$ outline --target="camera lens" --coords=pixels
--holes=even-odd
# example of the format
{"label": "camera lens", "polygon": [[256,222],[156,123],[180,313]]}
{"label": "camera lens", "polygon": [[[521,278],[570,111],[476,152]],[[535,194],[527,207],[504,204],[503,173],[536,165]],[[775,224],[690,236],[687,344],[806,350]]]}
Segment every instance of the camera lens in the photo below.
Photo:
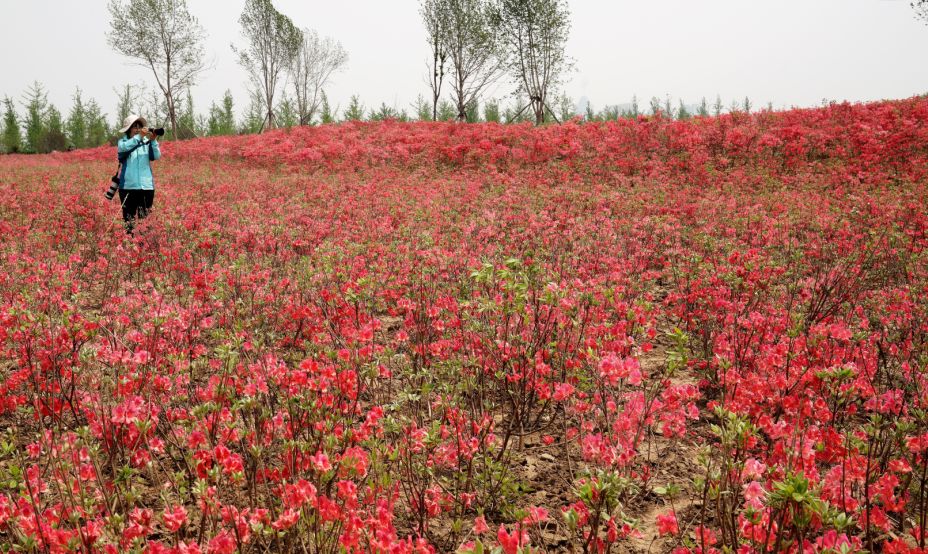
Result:
{"label": "camera lens", "polygon": [[105,198],[108,200],[112,200],[118,188],[118,182],[114,182],[108,189],[105,193]]}

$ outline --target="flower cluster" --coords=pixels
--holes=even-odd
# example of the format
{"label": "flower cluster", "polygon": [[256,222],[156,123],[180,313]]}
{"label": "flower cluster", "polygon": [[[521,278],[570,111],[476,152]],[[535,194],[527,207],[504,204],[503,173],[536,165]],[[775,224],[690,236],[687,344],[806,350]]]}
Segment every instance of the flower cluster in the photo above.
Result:
{"label": "flower cluster", "polygon": [[683,553],[858,552],[925,553],[928,504],[928,99],[673,121],[657,118],[541,127],[428,123],[352,123],[168,143],[158,167],[155,213],[124,238],[116,211],[100,200],[112,150],[0,159],[0,549],[52,552],[498,552],[647,550]]}

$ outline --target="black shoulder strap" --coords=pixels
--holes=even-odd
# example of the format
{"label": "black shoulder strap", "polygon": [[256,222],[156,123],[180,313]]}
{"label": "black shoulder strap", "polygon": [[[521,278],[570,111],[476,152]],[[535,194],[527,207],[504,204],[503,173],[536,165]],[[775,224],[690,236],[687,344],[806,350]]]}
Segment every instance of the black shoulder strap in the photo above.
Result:
{"label": "black shoulder strap", "polygon": [[[118,153],[118,160],[120,164],[127,160],[130,154],[136,149],[146,144],[151,144],[149,143],[141,142],[129,150],[122,153]],[[153,161],[153,151],[149,148],[149,159]]]}

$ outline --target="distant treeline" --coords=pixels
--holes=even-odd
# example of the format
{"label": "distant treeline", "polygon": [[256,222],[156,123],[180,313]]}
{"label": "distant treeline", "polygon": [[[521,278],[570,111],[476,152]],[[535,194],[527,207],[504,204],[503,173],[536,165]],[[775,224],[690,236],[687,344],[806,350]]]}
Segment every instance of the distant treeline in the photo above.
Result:
{"label": "distant treeline", "polygon": [[[0,131],[0,152],[42,152],[99,146],[114,141],[124,118],[131,113],[142,113],[152,126],[167,128],[170,139],[256,133],[269,129],[351,120],[445,120],[511,123],[530,121],[539,124],[581,117],[588,122],[655,114],[680,119],[753,109],[750,99],[732,102],[726,110],[719,96],[712,105],[704,98],[695,106],[654,97],[642,108],[635,97],[630,104],[601,106],[597,111],[585,98],[577,105],[561,91],[567,74],[574,69],[574,60],[564,52],[571,26],[568,0],[418,0],[419,12],[426,36],[428,97],[420,95],[411,106],[365,106],[356,94],[344,108],[332,107],[324,92],[334,75],[347,67],[348,53],[338,41],[298,24],[274,7],[272,0],[246,0],[239,18],[241,39],[229,45],[249,79],[248,104],[241,119],[236,118],[235,103],[229,90],[205,112],[196,111],[191,91],[198,77],[210,69],[204,39],[207,31],[187,8],[187,0],[109,0],[110,26],[106,41],[116,52],[151,69],[157,87],[147,91],[129,84],[116,91],[118,98],[115,116],[110,119],[94,98],[85,99],[77,88],[67,115],[48,101],[45,89],[37,81],[16,101],[5,96]],[[928,23],[928,0],[912,0],[916,17]],[[505,105],[485,94],[501,85],[509,101]]]}
{"label": "distant treeline", "polygon": [[[0,122],[0,153],[44,153],[115,144],[123,119],[131,113],[142,113],[151,125],[169,127],[167,109],[160,94],[153,90],[145,100],[133,85],[126,85],[117,92],[117,111],[112,119],[103,111],[95,98],[85,98],[79,87],[73,94],[70,109],[65,113],[48,101],[46,88],[37,81],[22,95],[19,103],[7,96],[2,101],[3,118]],[[704,97],[697,105],[686,105],[681,99],[675,106],[669,98],[652,98],[647,107],[640,106],[635,96],[629,104],[607,105],[598,110],[586,100],[579,106],[569,97],[560,95],[554,113],[546,116],[548,122],[565,121],[578,117],[585,121],[602,121],[658,114],[678,119],[737,111],[752,111],[751,100],[733,101],[726,107],[718,96],[711,105]],[[253,98],[241,119],[235,116],[236,104],[230,91],[226,91],[219,103],[213,102],[205,113],[196,111],[193,97],[188,90],[183,97],[177,119],[179,138],[260,133],[265,122],[265,105],[260,98]],[[327,97],[322,92],[321,108],[308,124],[314,125],[354,120],[451,121],[458,119],[458,109],[450,100],[440,100],[434,119],[432,103],[422,95],[406,109],[382,103],[379,107],[367,107],[356,94],[344,108],[331,106]],[[504,104],[492,98],[481,105],[475,100],[467,103],[466,120],[472,122],[520,123],[534,120],[534,115],[527,108],[527,101]],[[292,127],[301,124],[292,99],[284,96],[275,110],[275,120],[280,127]]]}

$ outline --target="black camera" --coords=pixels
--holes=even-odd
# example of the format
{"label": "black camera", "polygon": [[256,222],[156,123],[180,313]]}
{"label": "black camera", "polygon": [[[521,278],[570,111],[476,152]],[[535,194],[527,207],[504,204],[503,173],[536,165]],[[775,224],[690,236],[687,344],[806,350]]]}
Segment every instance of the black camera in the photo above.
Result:
{"label": "black camera", "polygon": [[104,195],[107,200],[112,200],[116,193],[119,187],[119,178],[118,174],[111,176],[112,184],[107,190]]}
{"label": "black camera", "polygon": [[149,131],[157,136],[163,136],[165,133],[165,129],[163,128],[149,128]]}

